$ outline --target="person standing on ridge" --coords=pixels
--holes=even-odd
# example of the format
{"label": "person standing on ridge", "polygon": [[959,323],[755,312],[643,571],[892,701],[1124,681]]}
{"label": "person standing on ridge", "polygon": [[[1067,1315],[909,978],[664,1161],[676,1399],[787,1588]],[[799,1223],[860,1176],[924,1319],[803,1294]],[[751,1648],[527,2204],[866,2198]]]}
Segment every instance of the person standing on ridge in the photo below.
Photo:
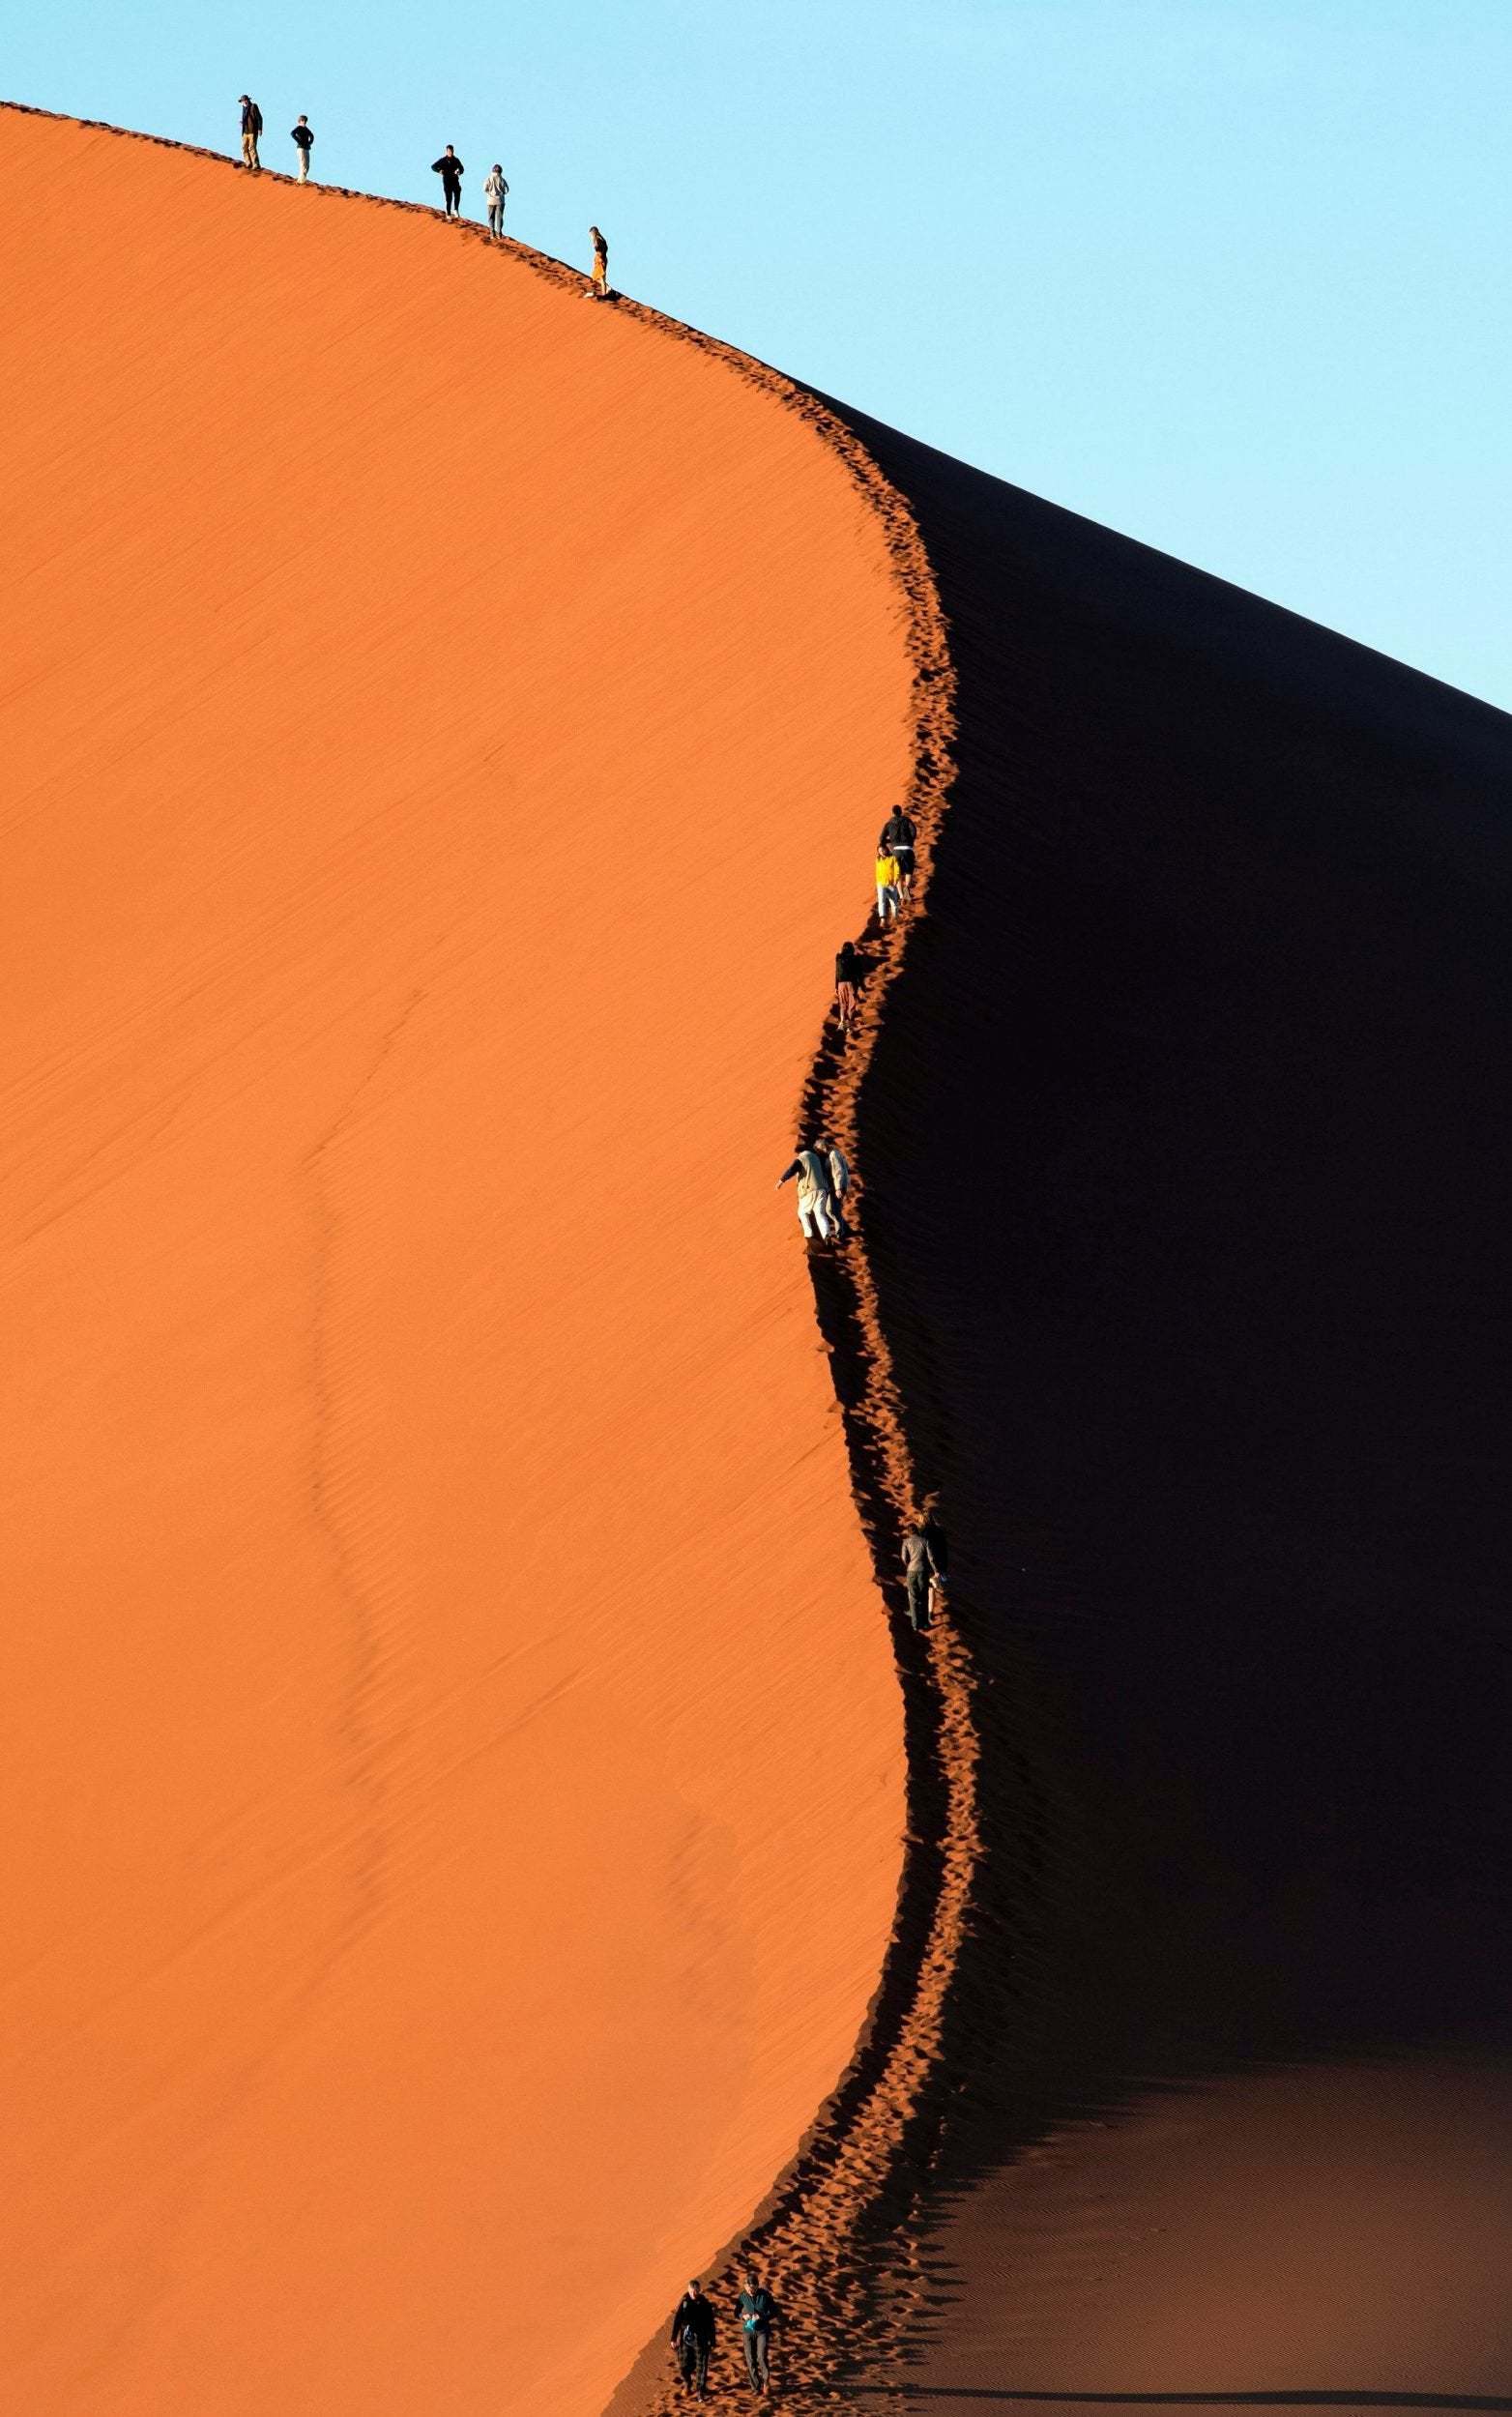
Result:
{"label": "person standing on ridge", "polygon": [[899,867],[896,859],[890,851],[884,849],[878,855],[875,871],[878,919],[884,925],[900,914]]}
{"label": "person standing on ridge", "polygon": [[861,963],[854,943],[848,940],[842,946],[835,957],[835,998],[841,1035],[846,1035],[856,1013],[858,989],[861,978]]}
{"label": "person standing on ridge", "polygon": [[589,230],[593,253],[593,263],[590,285],[584,289],[585,297],[604,301],[609,298],[608,276],[608,248],[606,240],[596,225],[592,225]]}
{"label": "person standing on ridge", "polygon": [[932,1500],[926,1506],[923,1531],[928,1548],[930,1570],[929,1608],[931,1620],[944,1606],[947,1590],[948,1552],[945,1534],[938,1514],[938,1507]]}
{"label": "person standing on ridge", "polygon": [[[936,1566],[931,1531],[932,1514],[916,1521],[904,1536],[901,1558],[907,1591],[909,1618],[916,1631],[922,1631],[930,1625],[934,1589],[938,1584],[943,1595],[943,1571]],[[942,1548],[944,1543],[943,1531],[938,1531]]]}
{"label": "person standing on ridge", "polygon": [[832,1229],[833,1207],[829,1187],[831,1178],[828,1161],[821,1150],[810,1146],[800,1150],[794,1160],[778,1179],[775,1189],[797,1177],[799,1184],[797,1203],[799,1219],[805,1240],[813,1240],[816,1227],[819,1239],[828,1242]]}
{"label": "person standing on ridge", "polygon": [[308,125],[307,117],[302,113],[291,132],[291,138],[296,146],[298,154],[298,182],[308,182],[310,175],[310,155],[314,138]]}
{"label": "person standing on ridge", "polygon": [[715,2320],[712,2304],[703,2295],[698,2279],[691,2280],[674,2315],[670,2338],[676,2351],[683,2390],[694,2392],[700,2401],[707,2399],[708,2368],[714,2338]]}
{"label": "person standing on ridge", "polygon": [[910,898],[915,867],[916,826],[900,806],[895,806],[880,835],[879,850],[891,855],[898,866],[901,898],[906,902]]}
{"label": "person standing on ridge", "polygon": [[484,181],[482,194],[486,207],[489,232],[496,239],[503,239],[505,203],[509,189],[499,162],[494,162]]}
{"label": "person standing on ridge", "polygon": [[244,164],[252,171],[260,171],[258,144],[263,126],[262,114],[256,103],[245,93],[240,97],[241,118],[241,145]]}
{"label": "person standing on ridge", "polygon": [[785,2319],[774,2298],[760,2283],[754,2270],[747,2269],[737,2301],[737,2311],[741,2324],[742,2345],[753,2395],[760,2396],[770,2391],[771,2377],[770,2368],[771,2337],[775,2326],[785,2326]]}
{"label": "person standing on ridge", "polygon": [[830,1180],[831,1212],[837,1236],[844,1238],[847,1230],[842,1207],[851,1187],[851,1171],[844,1153],[831,1134],[819,1137],[818,1148],[827,1160]]}
{"label": "person standing on ridge", "polygon": [[440,159],[432,163],[432,172],[442,175],[445,214],[448,218],[460,216],[461,184],[464,171],[463,163],[456,158],[453,145],[449,143]]}

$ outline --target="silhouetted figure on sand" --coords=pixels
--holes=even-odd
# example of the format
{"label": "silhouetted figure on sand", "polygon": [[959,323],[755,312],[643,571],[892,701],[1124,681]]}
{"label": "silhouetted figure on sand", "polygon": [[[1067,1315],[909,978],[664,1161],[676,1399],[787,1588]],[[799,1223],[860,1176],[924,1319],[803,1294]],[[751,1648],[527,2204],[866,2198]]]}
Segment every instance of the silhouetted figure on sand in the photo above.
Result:
{"label": "silhouetted figure on sand", "polygon": [[490,233],[496,240],[503,238],[505,204],[509,189],[500,163],[494,162],[484,182],[482,191]]}
{"label": "silhouetted figure on sand", "polygon": [[875,871],[878,917],[883,924],[897,917],[900,911],[900,874],[897,859],[889,850],[879,851]]}
{"label": "silhouetted figure on sand", "polygon": [[880,835],[878,850],[892,857],[898,868],[900,895],[905,902],[910,897],[915,866],[916,825],[899,805],[893,809]]}
{"label": "silhouetted figure on sand", "polygon": [[794,1160],[777,1179],[776,1189],[796,1178],[799,1185],[797,1200],[799,1220],[805,1239],[812,1240],[816,1233],[821,1240],[827,1241],[834,1229],[829,1164],[823,1150],[815,1147],[806,1147],[800,1150]]}
{"label": "silhouetted figure on sand", "polygon": [[752,2393],[758,2396],[771,2390],[770,2361],[772,2330],[786,2323],[779,2306],[753,2270],[747,2270],[737,2303],[742,2344]]}
{"label": "silhouetted figure on sand", "polygon": [[310,177],[310,156],[314,138],[305,114],[301,114],[295,127],[291,131],[291,138],[296,146],[298,155],[298,182],[308,182]]}
{"label": "silhouetted figure on sand", "polygon": [[606,239],[595,224],[589,230],[593,255],[590,285],[585,288],[585,297],[602,301],[609,299],[608,271],[608,248]]}
{"label": "silhouetted figure on sand", "polygon": [[923,1529],[929,1553],[930,1574],[929,1610],[932,1618],[943,1607],[946,1596],[948,1581],[948,1549],[945,1530],[935,1504],[931,1503],[926,1508]]}
{"label": "silhouetted figure on sand", "polygon": [[240,97],[241,120],[241,142],[243,161],[247,168],[254,171],[260,171],[258,142],[263,127],[262,114],[257,104],[247,94]]}
{"label": "silhouetted figure on sand", "polygon": [[835,1000],[841,1034],[847,1034],[857,1010],[857,995],[861,979],[861,959],[853,942],[847,940],[837,953],[835,960]]}
{"label": "silhouetted figure on sand", "polygon": [[714,2339],[715,2319],[712,2305],[702,2292],[698,2279],[691,2280],[673,2317],[670,2339],[677,2355],[683,2387],[702,2401],[707,2398],[709,2361]]}
{"label": "silhouetted figure on sand", "polygon": [[442,176],[445,215],[449,218],[460,217],[461,185],[464,169],[463,163],[456,158],[453,146],[449,143],[440,159],[432,163],[432,171]]}

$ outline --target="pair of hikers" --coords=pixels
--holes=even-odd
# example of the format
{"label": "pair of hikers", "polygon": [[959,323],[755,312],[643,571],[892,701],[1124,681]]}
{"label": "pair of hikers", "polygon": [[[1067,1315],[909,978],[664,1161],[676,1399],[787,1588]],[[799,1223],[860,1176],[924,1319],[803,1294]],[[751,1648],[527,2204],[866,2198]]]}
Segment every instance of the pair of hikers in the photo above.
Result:
{"label": "pair of hikers", "polygon": [[[695,2278],[679,2303],[673,2318],[670,2340],[677,2356],[683,2389],[702,2401],[708,2397],[708,2369],[715,2332],[714,2310]],[[752,2395],[760,2396],[770,2390],[771,2335],[774,2327],[786,2323],[779,2306],[753,2270],[747,2270],[735,2305]]]}
{"label": "pair of hikers", "polygon": [[[239,100],[242,156],[244,164],[252,171],[260,172],[259,141],[263,129],[263,119],[259,106],[245,93]],[[297,181],[308,182],[310,174],[310,155],[314,138],[306,115],[302,113],[290,134],[298,153]]]}
{"label": "pair of hikers", "polygon": [[910,899],[915,869],[916,826],[900,807],[895,807],[880,833],[875,873],[879,920],[884,924],[899,916],[902,905]]}
{"label": "pair of hikers", "polygon": [[[432,163],[432,171],[442,177],[444,214],[448,218],[460,218],[462,180],[466,170],[452,144],[448,143],[441,157]],[[505,204],[509,189],[500,162],[494,162],[484,182],[482,189],[490,234],[497,240],[503,239]]]}
{"label": "pair of hikers", "polygon": [[947,1551],[945,1532],[932,1504],[921,1519],[916,1521],[905,1535],[901,1553],[910,1622],[917,1632],[928,1627],[945,1593],[947,1577]]}
{"label": "pair of hikers", "polygon": [[777,1179],[777,1189],[796,1178],[798,1181],[797,1209],[804,1240],[818,1239],[828,1242],[832,1232],[838,1239],[846,1233],[841,1206],[851,1187],[851,1171],[843,1150],[831,1136],[820,1135],[813,1144],[800,1148],[793,1161]]}

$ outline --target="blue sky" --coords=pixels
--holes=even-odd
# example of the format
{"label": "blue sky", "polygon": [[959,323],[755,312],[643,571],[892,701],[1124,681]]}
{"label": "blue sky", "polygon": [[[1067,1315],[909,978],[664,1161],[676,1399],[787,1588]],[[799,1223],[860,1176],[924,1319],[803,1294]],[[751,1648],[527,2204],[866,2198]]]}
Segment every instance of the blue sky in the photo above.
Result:
{"label": "blue sky", "polygon": [[[469,212],[494,157],[510,177],[510,231],[553,252],[580,258],[590,218],[609,232],[617,283],[930,442],[1512,708],[1507,333],[1512,314],[1506,126],[1512,98],[1512,0],[555,0],[538,12],[463,0],[419,10],[381,0],[208,6],[200,0],[51,0],[7,32],[7,97],[234,150],[237,94],[254,91],[268,118],[267,160],[293,159],[285,130],[305,109],[317,132],[316,174],[403,197],[434,199],[429,161],[451,138],[466,162]],[[110,239],[108,196],[60,195]]]}

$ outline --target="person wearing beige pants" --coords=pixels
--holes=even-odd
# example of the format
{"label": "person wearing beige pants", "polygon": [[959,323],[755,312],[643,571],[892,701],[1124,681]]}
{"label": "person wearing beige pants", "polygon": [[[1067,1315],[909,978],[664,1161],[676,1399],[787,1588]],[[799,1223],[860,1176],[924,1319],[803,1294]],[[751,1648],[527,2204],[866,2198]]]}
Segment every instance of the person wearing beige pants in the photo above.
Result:
{"label": "person wearing beige pants", "polygon": [[241,143],[244,165],[254,171],[259,171],[258,139],[262,131],[262,115],[256,103],[244,94],[240,99],[241,116]]}
{"label": "person wearing beige pants", "polygon": [[305,114],[301,113],[295,128],[291,131],[291,138],[297,147],[298,159],[298,182],[308,182],[310,175],[310,155],[314,139]]}

